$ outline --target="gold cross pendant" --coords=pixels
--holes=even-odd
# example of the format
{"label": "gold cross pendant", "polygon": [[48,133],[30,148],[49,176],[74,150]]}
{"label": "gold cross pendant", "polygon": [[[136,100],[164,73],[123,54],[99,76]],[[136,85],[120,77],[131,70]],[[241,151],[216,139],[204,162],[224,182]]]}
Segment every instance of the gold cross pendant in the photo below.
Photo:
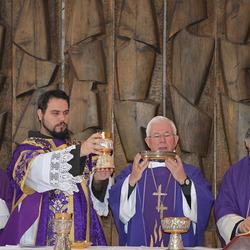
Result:
{"label": "gold cross pendant", "polygon": [[158,212],[160,211],[160,219],[164,218],[163,217],[163,214],[164,210],[168,210],[168,207],[164,207],[164,205],[162,203],[161,201],[160,206],[158,206],[155,208],[159,211]]}

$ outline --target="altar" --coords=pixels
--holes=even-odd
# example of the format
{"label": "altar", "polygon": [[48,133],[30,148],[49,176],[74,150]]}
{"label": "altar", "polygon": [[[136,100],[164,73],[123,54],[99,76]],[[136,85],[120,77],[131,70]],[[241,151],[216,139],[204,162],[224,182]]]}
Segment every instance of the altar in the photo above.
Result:
{"label": "altar", "polygon": [[[83,249],[90,250],[154,250],[157,248],[157,250],[165,250],[168,248],[164,247],[165,248],[158,247],[143,247],[145,246],[137,247],[119,246],[91,246]],[[46,250],[53,250],[54,248],[53,246],[45,247],[38,247],[40,246],[34,247],[16,246],[3,246],[5,247],[0,247],[0,250],[2,249],[9,250],[18,250],[16,249],[25,250],[39,250],[37,249]],[[223,249],[221,248],[216,248],[198,247],[194,247],[192,248],[186,248],[184,249],[193,250],[206,250]],[[73,247],[72,250],[74,249]]]}

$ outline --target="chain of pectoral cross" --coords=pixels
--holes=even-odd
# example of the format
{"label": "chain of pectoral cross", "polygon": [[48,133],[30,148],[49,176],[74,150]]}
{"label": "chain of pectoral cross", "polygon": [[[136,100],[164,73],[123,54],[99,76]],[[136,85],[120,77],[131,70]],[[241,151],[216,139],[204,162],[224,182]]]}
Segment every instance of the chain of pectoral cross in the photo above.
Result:
{"label": "chain of pectoral cross", "polygon": [[[164,210],[168,210],[168,207],[165,207],[164,204],[163,205],[165,199],[167,195],[167,192],[169,185],[171,177],[172,174],[170,173],[168,181],[166,188],[165,193],[162,193],[162,189],[161,191],[162,185],[157,186],[154,174],[152,167],[151,169],[153,180],[155,187],[155,188],[157,192],[155,192],[151,195],[156,195],[158,196],[158,200],[156,208],[159,213],[160,211],[160,219],[164,218],[163,217],[163,214]],[[161,200],[161,197],[164,196],[163,200]]]}

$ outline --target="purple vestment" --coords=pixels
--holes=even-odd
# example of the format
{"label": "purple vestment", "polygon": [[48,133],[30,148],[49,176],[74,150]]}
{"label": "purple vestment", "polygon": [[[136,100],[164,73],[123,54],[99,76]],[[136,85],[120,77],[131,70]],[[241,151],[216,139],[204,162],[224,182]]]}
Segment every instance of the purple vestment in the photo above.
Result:
{"label": "purple vestment", "polygon": [[0,168],[0,198],[5,201],[7,206],[9,209],[10,212],[11,210],[11,200],[12,198],[10,186],[10,179],[6,171]]}
{"label": "purple vestment", "polygon": [[[161,229],[160,215],[156,208],[157,204],[156,186],[162,185],[161,192],[167,193],[166,198],[161,198],[164,206],[168,208],[168,209],[164,211],[163,217],[184,217],[182,206],[182,193],[179,184],[171,177],[169,184],[167,188],[170,172],[166,167],[152,168],[154,169],[147,168],[144,172],[142,177],[137,184],[136,214],[128,221],[128,234],[124,230],[124,225],[119,218],[120,196],[122,185],[126,177],[131,173],[132,165],[130,165],[122,171],[120,175],[116,179],[116,184],[110,189],[109,202],[119,234],[119,245],[138,246],[150,246],[150,242],[154,241],[154,246],[168,245],[170,234],[164,233]],[[199,169],[191,165],[184,164],[184,168],[187,175],[193,182],[195,186],[197,197],[197,207],[198,211],[196,229],[196,234],[194,235],[192,223],[188,232],[182,234],[183,243],[185,247],[203,245],[204,233],[207,224],[210,211],[214,199],[211,190],[211,186],[203,177]],[[174,205],[174,199],[176,199],[175,206]],[[153,174],[155,178],[155,181],[153,180]]]}
{"label": "purple vestment", "polygon": [[[0,236],[0,245],[12,245],[19,244],[20,240],[23,235],[37,219],[39,220],[37,232],[35,236],[36,240],[36,245],[44,246],[47,245],[54,245],[55,237],[53,218],[54,218],[54,213],[68,213],[70,199],[68,194],[59,190],[52,190],[44,193],[32,192],[30,193],[24,190],[24,181],[27,175],[27,172],[32,161],[38,154],[54,151],[64,148],[77,143],[76,141],[68,140],[67,141],[63,140],[43,138],[30,138],[17,147],[13,154],[13,157],[8,169],[10,176],[12,176],[11,184],[14,195],[14,209],[3,231]],[[73,194],[73,208],[74,240],[77,241],[86,241],[87,223],[87,217],[88,213],[87,208],[87,204],[90,204],[90,241],[95,245],[106,245],[106,242],[103,230],[98,216],[93,206],[90,193],[87,189],[83,190],[82,185],[78,183],[79,192]],[[88,177],[91,167],[89,163],[85,170],[84,177]],[[21,209],[19,210],[17,205],[21,203]]]}
{"label": "purple vestment", "polygon": [[214,214],[216,222],[222,217],[228,214],[235,214],[243,217],[244,218],[250,216],[249,206],[250,198],[250,157],[246,156],[238,162],[229,168],[225,174],[217,197],[215,202],[214,209]]}

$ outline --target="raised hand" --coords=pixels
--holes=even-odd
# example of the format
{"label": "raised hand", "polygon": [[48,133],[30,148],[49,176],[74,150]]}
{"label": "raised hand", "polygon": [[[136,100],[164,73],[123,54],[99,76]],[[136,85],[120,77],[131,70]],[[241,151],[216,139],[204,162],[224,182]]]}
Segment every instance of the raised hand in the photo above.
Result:
{"label": "raised hand", "polygon": [[141,158],[141,155],[139,154],[137,154],[134,159],[133,163],[132,170],[131,174],[129,178],[129,182],[130,186],[134,186],[141,178],[144,171],[148,166],[149,165],[149,161],[147,160],[146,159],[140,162]]}
{"label": "raised hand", "polygon": [[99,155],[100,155],[103,153],[98,150],[104,149],[105,147],[100,145],[104,140],[103,141],[102,136],[100,133],[96,133],[92,135],[85,141],[84,142],[83,141],[81,145],[80,156],[85,156],[91,154],[89,153],[93,153]]}
{"label": "raised hand", "polygon": [[175,160],[173,160],[169,158],[165,160],[166,167],[167,167],[172,174],[175,180],[179,182],[180,185],[184,184],[184,182],[187,177],[187,176],[184,169],[182,162],[179,156],[177,155],[176,154]]}
{"label": "raised hand", "polygon": [[240,223],[238,230],[239,233],[246,233],[250,231],[250,217],[246,217],[248,218],[244,219],[244,221]]}

